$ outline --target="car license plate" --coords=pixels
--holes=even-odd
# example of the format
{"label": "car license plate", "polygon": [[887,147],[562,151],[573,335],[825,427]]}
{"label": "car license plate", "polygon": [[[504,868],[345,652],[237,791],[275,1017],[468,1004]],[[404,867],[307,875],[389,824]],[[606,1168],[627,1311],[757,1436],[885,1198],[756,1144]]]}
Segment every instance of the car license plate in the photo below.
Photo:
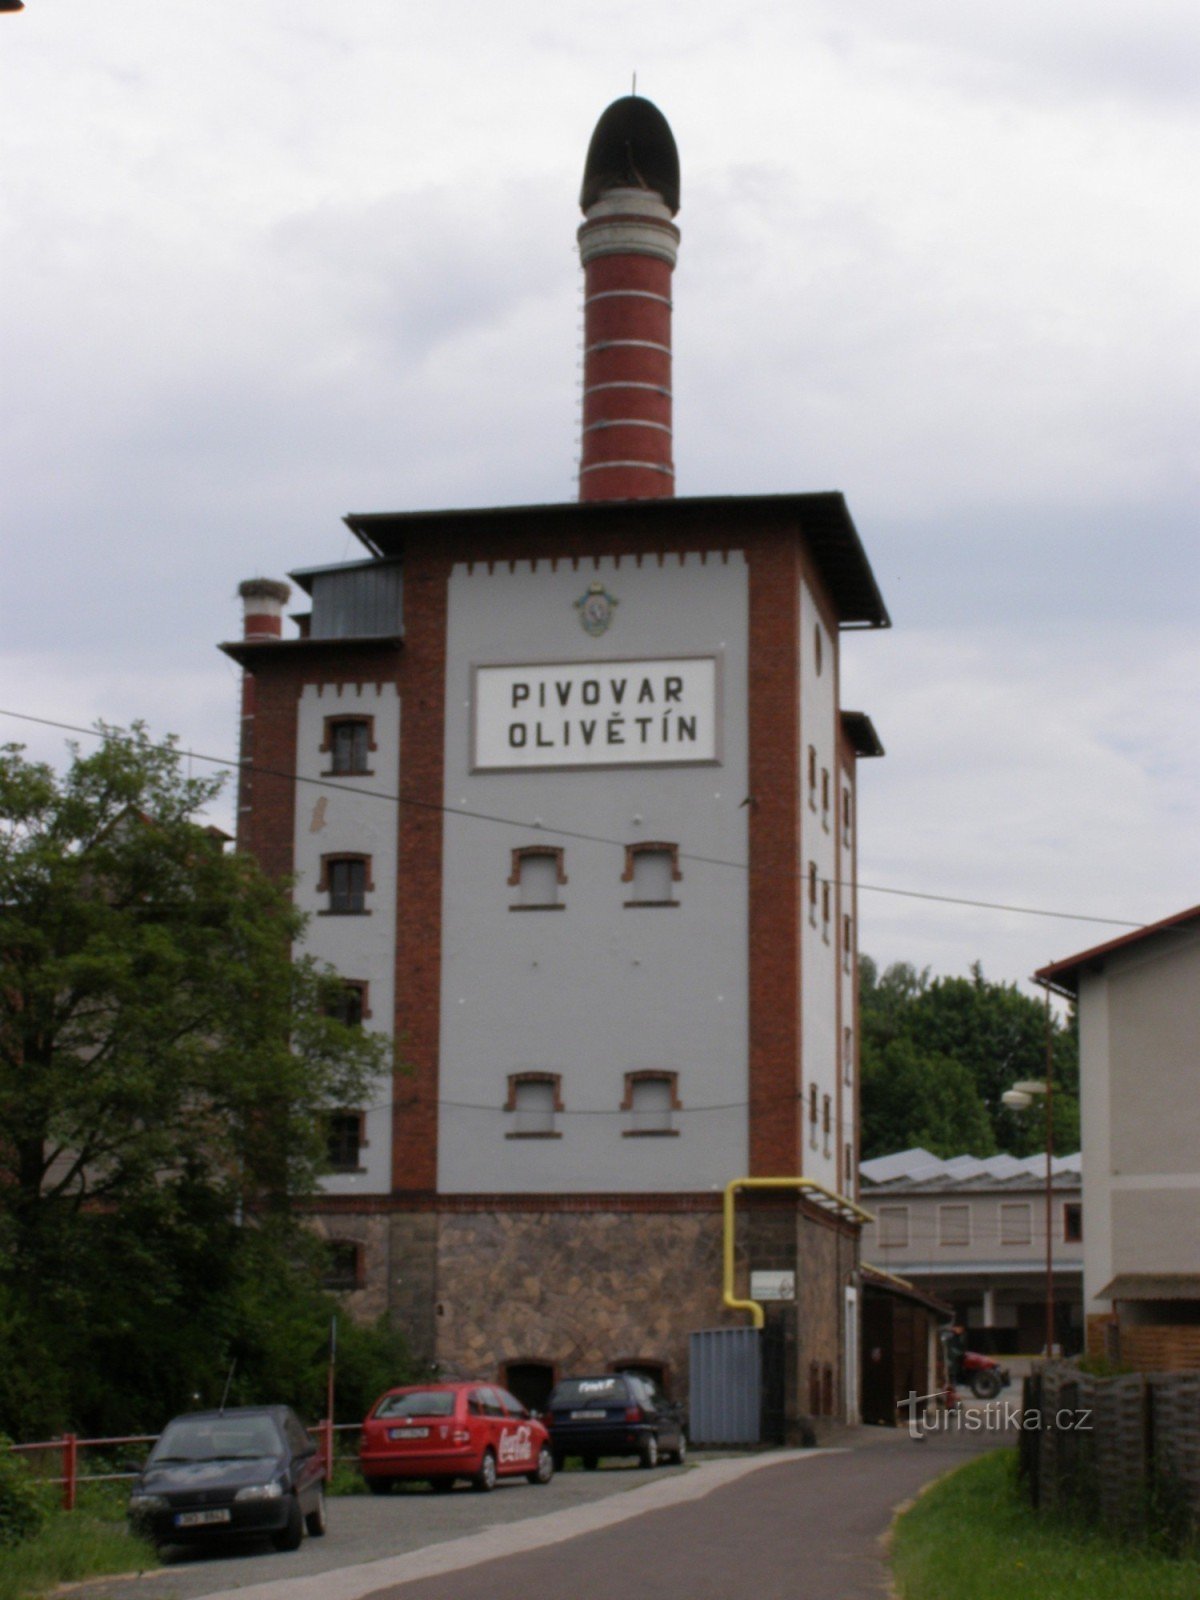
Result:
{"label": "car license plate", "polygon": [[393,1440],[416,1439],[425,1439],[429,1437],[430,1431],[427,1427],[407,1427],[403,1428],[393,1428],[388,1430],[388,1437]]}
{"label": "car license plate", "polygon": [[231,1515],[229,1509],[217,1509],[180,1513],[175,1515],[174,1524],[178,1527],[188,1527],[213,1524],[221,1524],[230,1523]]}
{"label": "car license plate", "polygon": [[571,1412],[571,1420],[602,1420],[606,1417],[606,1412],[602,1410],[582,1410]]}

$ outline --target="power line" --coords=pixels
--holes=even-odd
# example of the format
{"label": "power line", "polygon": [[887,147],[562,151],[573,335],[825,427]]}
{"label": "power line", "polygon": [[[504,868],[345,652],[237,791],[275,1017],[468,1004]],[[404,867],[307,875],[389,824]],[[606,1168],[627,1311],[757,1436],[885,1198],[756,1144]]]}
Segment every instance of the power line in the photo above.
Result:
{"label": "power line", "polygon": [[[533,824],[521,819],[401,795],[392,792],[279,769],[208,754],[159,741],[147,740],[148,747],[210,764],[231,772],[242,772],[333,790],[339,793],[440,814],[517,829],[528,829],[574,841],[623,848],[628,841],[540,822]],[[862,882],[825,878],[819,881],[858,891],[947,905],[1049,919],[1085,922],[1137,930],[1148,925],[1139,921],[1010,904]],[[84,727],[54,719],[0,708],[0,716],[83,736],[132,742],[129,735],[114,726]],[[750,872],[749,863],[679,850],[679,860],[697,864]]]}

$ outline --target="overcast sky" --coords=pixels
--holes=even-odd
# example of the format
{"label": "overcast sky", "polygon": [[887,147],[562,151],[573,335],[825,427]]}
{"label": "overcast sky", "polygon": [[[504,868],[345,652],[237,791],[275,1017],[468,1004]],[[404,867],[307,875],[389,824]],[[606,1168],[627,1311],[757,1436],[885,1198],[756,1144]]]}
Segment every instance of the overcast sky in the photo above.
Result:
{"label": "overcast sky", "polygon": [[[1011,0],[1002,8],[928,0],[694,1],[585,4],[291,0],[28,0],[24,13],[0,17],[0,358],[7,404],[1,438],[3,706],[72,723],[142,719],[201,751],[234,754],[238,672],[213,646],[239,632],[238,580],[356,555],[343,513],[574,499],[581,283],[574,243],[581,164],[598,114],[636,81],[670,120],[681,153],[683,242],[675,282],[676,461],[681,495],[843,490],[876,570],[895,628],[843,639],[844,703],[871,714],[889,754],[861,769],[860,879],[868,885],[1138,922],[1198,902],[1197,495],[1198,28],[1195,0]],[[878,958],[1015,980],[1122,930],[862,892],[861,947]],[[2,718],[0,734],[57,760],[63,736]]]}

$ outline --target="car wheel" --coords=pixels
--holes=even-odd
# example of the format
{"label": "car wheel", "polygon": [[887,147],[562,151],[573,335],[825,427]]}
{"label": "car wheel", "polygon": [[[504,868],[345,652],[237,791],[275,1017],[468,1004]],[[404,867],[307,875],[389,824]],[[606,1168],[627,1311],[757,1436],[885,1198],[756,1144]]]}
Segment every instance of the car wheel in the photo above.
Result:
{"label": "car wheel", "polygon": [[433,1492],[441,1494],[449,1493],[453,1489],[454,1483],[453,1477],[440,1476],[430,1480],[430,1485]]}
{"label": "car wheel", "polygon": [[585,1469],[589,1471],[593,1471],[597,1469],[598,1463],[598,1458],[594,1455],[584,1455],[581,1459]]}
{"label": "car wheel", "polygon": [[641,1449],[640,1456],[640,1463],[643,1468],[650,1469],[657,1467],[659,1460],[659,1450],[657,1436],[653,1432],[648,1436]]}
{"label": "car wheel", "polygon": [[497,1478],[497,1470],[495,1454],[489,1448],[484,1455],[479,1472],[472,1478],[472,1484],[475,1490],[482,1493],[490,1492],[496,1486]]}
{"label": "car wheel", "polygon": [[984,1369],[973,1375],[970,1385],[975,1397],[985,1401],[994,1399],[1000,1392],[1002,1385],[1000,1373],[995,1369]]}
{"label": "car wheel", "polygon": [[307,1534],[315,1538],[323,1537],[326,1532],[327,1523],[326,1518],[326,1506],[324,1490],[319,1488],[315,1505],[313,1509],[305,1515],[304,1521]]}
{"label": "car wheel", "polygon": [[271,1536],[272,1543],[277,1551],[296,1551],[300,1546],[304,1537],[305,1525],[298,1499],[293,1496],[288,1503],[287,1519],[283,1528],[274,1532]]}
{"label": "car wheel", "polygon": [[687,1443],[685,1437],[681,1432],[677,1448],[668,1454],[666,1458],[671,1463],[682,1466],[686,1463],[687,1453]]}
{"label": "car wheel", "polygon": [[377,1477],[373,1476],[366,1479],[367,1486],[372,1495],[388,1495],[393,1488],[394,1480],[387,1477]]}
{"label": "car wheel", "polygon": [[555,1470],[555,1463],[551,1451],[544,1444],[538,1454],[536,1469],[526,1475],[530,1483],[536,1485],[547,1485],[551,1480]]}

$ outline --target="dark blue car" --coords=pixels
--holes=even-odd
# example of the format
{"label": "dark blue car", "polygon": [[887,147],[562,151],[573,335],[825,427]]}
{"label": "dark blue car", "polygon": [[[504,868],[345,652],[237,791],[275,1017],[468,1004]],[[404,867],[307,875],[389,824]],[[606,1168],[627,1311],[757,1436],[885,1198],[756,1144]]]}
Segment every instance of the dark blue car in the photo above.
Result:
{"label": "dark blue car", "polygon": [[653,1468],[663,1461],[682,1464],[686,1457],[686,1442],[682,1412],[659,1394],[649,1379],[628,1372],[575,1377],[561,1381],[554,1389],[542,1417],[551,1435],[551,1447],[556,1467],[561,1467],[567,1456],[580,1456],[585,1468],[594,1469],[601,1457],[636,1456],[643,1467]]}
{"label": "dark blue car", "polygon": [[318,1537],[325,1533],[324,1466],[313,1441],[293,1410],[283,1404],[183,1414],[167,1424],[134,1485],[127,1505],[131,1526],[158,1547],[219,1540],[232,1536],[268,1537],[279,1551],[298,1549],[305,1533]]}

